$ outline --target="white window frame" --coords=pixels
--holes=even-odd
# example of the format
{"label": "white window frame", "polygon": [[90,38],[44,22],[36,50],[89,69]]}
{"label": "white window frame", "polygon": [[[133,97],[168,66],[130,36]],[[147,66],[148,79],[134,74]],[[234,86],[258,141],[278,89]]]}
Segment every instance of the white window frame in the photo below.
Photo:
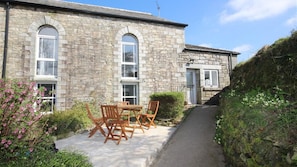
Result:
{"label": "white window frame", "polygon": [[36,84],[36,88],[38,88],[38,89],[42,87],[42,85],[48,84],[46,85],[51,85],[51,90],[53,91],[49,93],[51,93],[50,96],[46,96],[48,94],[46,94],[48,90],[43,91],[45,92],[45,96],[44,97],[41,97],[42,103],[46,103],[49,102],[50,104],[50,110],[44,112],[47,113],[53,113],[54,111],[55,106],[56,102],[56,92],[57,84],[54,82],[37,82]]}
{"label": "white window frame", "polygon": [[[35,75],[42,78],[57,78],[57,77],[58,71],[57,73],[58,67],[58,36],[48,35],[44,35],[38,34],[41,32],[39,31],[37,36],[37,40],[36,59],[36,70]],[[41,39],[44,40],[53,40],[53,48],[51,58],[40,57],[41,53],[40,52],[41,47],[40,44]],[[42,65],[43,67],[42,69],[40,66],[41,66],[41,63],[53,63],[53,65],[49,67],[45,67],[49,65],[45,65],[47,64]],[[47,70],[43,70],[47,68],[52,68],[52,69],[51,73],[47,75],[44,71],[48,71]],[[47,28],[51,28],[56,31],[55,29],[51,27],[47,27]],[[39,68],[38,67],[38,62],[39,64]]]}
{"label": "white window frame", "polygon": [[[138,104],[139,100],[139,87],[138,83],[123,83],[122,86],[122,101],[129,101],[131,105],[132,104]],[[126,95],[125,90],[125,86],[133,86],[133,94],[131,95]]]}
{"label": "white window frame", "polygon": [[[219,86],[219,74],[218,70],[206,69],[205,68],[203,75],[204,73],[204,86],[207,88],[218,88]],[[206,74],[208,71],[209,77],[210,78],[206,78]],[[214,79],[215,77],[215,81]],[[217,76],[214,76],[215,75]]]}
{"label": "white window frame", "polygon": [[[137,38],[132,35],[128,34],[123,35],[125,36],[126,35],[130,36],[135,39],[135,42],[128,42],[122,41],[122,45],[121,60],[122,79],[135,80],[139,79],[138,78],[139,71],[138,68],[138,45]],[[126,46],[129,46],[133,48],[133,62],[125,61],[125,50]],[[127,70],[123,69],[126,67],[124,66],[133,66],[133,71],[130,77],[129,74],[124,75],[126,74],[123,73]]]}

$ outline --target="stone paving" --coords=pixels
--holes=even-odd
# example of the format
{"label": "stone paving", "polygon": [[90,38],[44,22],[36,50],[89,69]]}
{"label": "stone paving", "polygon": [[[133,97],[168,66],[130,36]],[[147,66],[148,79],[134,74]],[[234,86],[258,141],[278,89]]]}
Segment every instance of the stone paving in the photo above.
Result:
{"label": "stone paving", "polygon": [[87,156],[94,167],[145,167],[150,165],[176,129],[175,127],[171,127],[157,126],[157,128],[152,127],[144,133],[139,129],[136,129],[132,138],[128,138],[128,140],[123,139],[118,146],[115,141],[108,140],[104,145],[105,137],[100,134],[99,132],[90,138],[88,138],[88,132],[81,133],[65,139],[58,140],[55,142],[56,146],[59,150],[67,150],[82,153]]}

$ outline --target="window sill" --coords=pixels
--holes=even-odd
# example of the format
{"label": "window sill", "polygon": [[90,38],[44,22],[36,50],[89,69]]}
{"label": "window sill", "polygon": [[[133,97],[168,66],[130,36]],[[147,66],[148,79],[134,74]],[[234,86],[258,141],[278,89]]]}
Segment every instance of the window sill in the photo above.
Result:
{"label": "window sill", "polygon": [[123,83],[132,82],[130,83],[135,82],[133,83],[138,82],[136,83],[142,82],[138,79],[122,79],[120,82],[122,83],[125,82]]}
{"label": "window sill", "polygon": [[203,90],[206,91],[221,91],[222,89],[218,87],[204,87]]}
{"label": "window sill", "polygon": [[57,81],[58,80],[57,77],[49,76],[36,76],[35,75],[34,80],[45,81]]}

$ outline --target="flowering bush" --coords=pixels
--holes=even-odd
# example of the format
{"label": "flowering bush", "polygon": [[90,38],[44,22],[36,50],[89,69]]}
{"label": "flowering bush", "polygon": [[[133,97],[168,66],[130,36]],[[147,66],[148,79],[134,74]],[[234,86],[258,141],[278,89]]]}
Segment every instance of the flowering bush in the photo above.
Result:
{"label": "flowering bush", "polygon": [[231,90],[223,95],[220,102],[220,113],[217,117],[216,128],[215,141],[223,146],[226,161],[228,165],[235,166],[296,166],[297,162],[297,134],[296,136],[297,126],[296,122],[297,116],[297,107],[296,102],[289,101],[284,98],[285,93],[281,89],[275,88],[275,90],[265,91],[257,89],[243,93],[236,90]]}
{"label": "flowering bush", "polygon": [[6,80],[0,80],[0,121],[1,119],[0,128],[0,156],[1,161],[6,161],[13,160],[19,158],[25,158],[30,156],[35,149],[39,145],[46,139],[48,139],[49,135],[54,128],[47,128],[46,123],[40,124],[39,121],[42,117],[42,113],[39,110],[41,106],[41,101],[40,97],[43,96],[43,89],[35,89],[35,83],[28,81]]}
{"label": "flowering bush", "polygon": [[245,95],[242,100],[242,104],[253,108],[259,106],[267,108],[281,108],[289,105],[290,103],[287,99],[286,101],[282,94],[282,90],[276,87],[274,90],[273,94],[267,91],[265,92],[257,90],[253,90],[245,94]]}

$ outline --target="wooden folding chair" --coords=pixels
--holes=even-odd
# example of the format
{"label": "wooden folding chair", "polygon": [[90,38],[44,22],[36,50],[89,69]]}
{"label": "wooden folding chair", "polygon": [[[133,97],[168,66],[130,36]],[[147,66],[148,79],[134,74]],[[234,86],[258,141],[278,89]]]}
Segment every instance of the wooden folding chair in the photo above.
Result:
{"label": "wooden folding chair", "polygon": [[[126,133],[125,126],[127,126],[127,121],[120,119],[120,116],[117,105],[101,105],[101,110],[104,122],[107,128],[108,132],[108,133],[104,142],[105,144],[107,141],[108,140],[116,140],[117,142],[117,144],[119,144],[123,136],[127,141],[128,139]],[[119,130],[120,131],[119,133],[115,132]],[[133,135],[132,133],[131,137]],[[134,130],[133,131],[134,133]]]}
{"label": "wooden folding chair", "polygon": [[97,130],[100,131],[103,136],[106,136],[105,132],[102,127],[102,126],[104,123],[102,116],[101,118],[95,118],[91,112],[89,108],[88,104],[85,104],[87,111],[88,116],[91,121],[92,121],[95,126],[90,132],[89,134],[89,138],[93,136],[96,132]]}
{"label": "wooden folding chair", "polygon": [[147,127],[149,129],[152,124],[156,129],[156,124],[154,122],[156,116],[159,108],[159,101],[150,101],[148,105],[148,107],[146,113],[142,114],[140,114],[141,125]]}

